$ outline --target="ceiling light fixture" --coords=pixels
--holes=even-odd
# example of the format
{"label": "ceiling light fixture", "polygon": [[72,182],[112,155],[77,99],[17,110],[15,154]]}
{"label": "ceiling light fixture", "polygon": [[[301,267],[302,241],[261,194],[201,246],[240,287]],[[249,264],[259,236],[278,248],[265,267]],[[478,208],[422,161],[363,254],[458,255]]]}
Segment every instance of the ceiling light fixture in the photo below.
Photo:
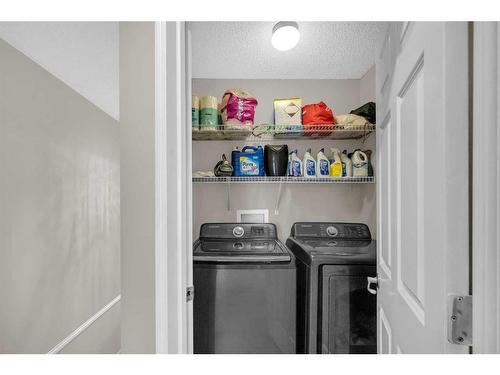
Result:
{"label": "ceiling light fixture", "polygon": [[280,51],[286,51],[291,49],[295,47],[299,41],[300,37],[300,34],[297,22],[281,21],[276,24],[273,28],[271,41],[274,48]]}

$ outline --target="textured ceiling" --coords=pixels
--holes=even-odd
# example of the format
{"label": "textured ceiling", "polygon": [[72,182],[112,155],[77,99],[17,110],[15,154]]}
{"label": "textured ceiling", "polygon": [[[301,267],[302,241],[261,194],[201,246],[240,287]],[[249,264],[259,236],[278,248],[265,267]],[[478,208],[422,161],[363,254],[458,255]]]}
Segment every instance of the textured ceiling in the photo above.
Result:
{"label": "textured ceiling", "polygon": [[271,79],[360,79],[375,62],[375,51],[388,23],[381,22],[298,22],[301,35],[298,45],[292,50],[283,52],[275,50],[271,44],[272,29],[275,23],[271,22],[192,22],[191,26],[192,34],[192,73],[194,78]]}

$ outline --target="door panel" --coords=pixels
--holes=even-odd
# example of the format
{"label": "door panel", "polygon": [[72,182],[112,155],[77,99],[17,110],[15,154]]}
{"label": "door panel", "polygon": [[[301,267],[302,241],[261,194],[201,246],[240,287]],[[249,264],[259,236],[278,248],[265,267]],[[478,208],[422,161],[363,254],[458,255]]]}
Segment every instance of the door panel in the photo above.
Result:
{"label": "door panel", "polygon": [[423,125],[424,107],[424,65],[423,58],[419,58],[406,80],[396,99],[396,112],[398,136],[397,140],[398,148],[397,158],[399,165],[395,175],[398,186],[398,208],[397,233],[399,238],[397,248],[398,269],[397,276],[397,287],[398,291],[416,317],[423,323],[424,317],[424,297],[423,293],[424,279],[423,259],[424,255],[423,242],[423,189],[424,173],[423,156],[425,152],[425,145],[423,141],[425,130]]}
{"label": "door panel", "polygon": [[383,228],[384,232],[382,235],[378,234],[378,258],[380,267],[386,278],[391,279],[391,275],[392,259],[390,251],[390,240],[389,231],[391,220],[389,213],[391,205],[390,199],[391,193],[391,187],[389,183],[391,170],[391,143],[389,138],[385,135],[391,132],[390,112],[387,118],[381,125],[378,130],[379,133],[383,133],[380,139],[380,145],[381,149],[378,161],[377,171],[379,176],[380,186],[381,193],[379,199],[378,221],[388,223],[388,225]]}
{"label": "door panel", "polygon": [[378,345],[378,352],[381,354],[392,354],[392,331],[389,323],[385,314],[382,306],[379,306],[378,319],[378,325],[379,329],[378,330],[379,334],[378,336],[379,340]]}
{"label": "door panel", "polygon": [[[457,189],[467,189],[467,163],[459,170],[448,166],[454,162],[454,156],[467,152],[467,111],[468,105],[467,90],[461,86],[451,90],[457,80],[467,80],[467,23],[411,23],[393,23],[388,29],[377,63],[377,139],[378,176],[377,180],[378,222],[378,269],[379,279],[378,310],[378,353],[420,353],[467,352],[467,348],[450,344],[447,340],[447,293],[467,293],[468,272],[456,273],[453,268],[458,265],[462,271],[468,266],[467,248],[469,241],[454,242],[453,232],[468,233],[468,201],[455,199]],[[463,114],[457,122],[456,110]],[[456,186],[457,181],[465,182],[460,186]]]}

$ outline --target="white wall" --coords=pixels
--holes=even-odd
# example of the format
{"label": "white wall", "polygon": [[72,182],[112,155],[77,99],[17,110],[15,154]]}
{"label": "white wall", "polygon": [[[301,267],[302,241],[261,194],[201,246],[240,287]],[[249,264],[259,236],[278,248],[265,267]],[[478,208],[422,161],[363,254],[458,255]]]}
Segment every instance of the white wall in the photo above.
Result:
{"label": "white wall", "polygon": [[120,136],[121,158],[121,215],[122,275],[122,353],[155,353],[155,59],[155,46],[154,23],[120,22]]}
{"label": "white wall", "polygon": [[369,101],[376,102],[376,68],[374,64],[365,74],[360,80],[360,103],[363,104]]}
{"label": "white wall", "polygon": [[[225,185],[195,184],[193,190],[193,220],[194,238],[198,237],[200,225],[205,222],[236,221],[236,209],[269,209],[269,220],[278,226],[279,236],[283,239],[287,238],[294,221],[349,221],[366,223],[370,228],[373,237],[376,237],[375,213],[375,184],[357,185],[353,184],[303,185],[284,185],[281,201],[279,215],[273,214],[279,185],[261,184],[232,184],[231,189],[231,211],[226,210],[227,191]],[[331,107],[336,114],[346,113],[362,104],[365,97],[361,98],[361,80],[223,80],[193,79],[193,95],[214,95],[220,98],[226,89],[233,87],[240,87],[250,90],[259,100],[256,115],[256,123],[273,123],[273,99],[277,97],[302,97],[305,104],[322,100]],[[193,141],[193,170],[211,170],[224,151],[229,158],[233,146],[241,146],[250,142],[238,141]],[[310,146],[315,155],[323,146],[326,150],[334,146],[351,151],[356,148],[375,150],[375,138],[372,134],[364,144],[362,140],[294,140],[272,141],[268,143],[280,144],[285,143],[292,149],[297,148],[301,157]],[[368,80],[363,90],[368,92],[369,86]]]}
{"label": "white wall", "polygon": [[[0,307],[0,353],[45,353],[53,348],[120,294],[119,264],[120,260],[120,165],[118,135],[119,127],[115,120],[21,53],[0,39]],[[120,307],[118,302],[101,316],[97,321],[65,347],[61,348],[63,352],[87,352],[116,353],[120,346],[119,318]],[[85,341],[94,343],[85,349]]]}
{"label": "white wall", "polygon": [[119,120],[119,53],[118,22],[0,22],[0,37],[30,58],[114,118]]}

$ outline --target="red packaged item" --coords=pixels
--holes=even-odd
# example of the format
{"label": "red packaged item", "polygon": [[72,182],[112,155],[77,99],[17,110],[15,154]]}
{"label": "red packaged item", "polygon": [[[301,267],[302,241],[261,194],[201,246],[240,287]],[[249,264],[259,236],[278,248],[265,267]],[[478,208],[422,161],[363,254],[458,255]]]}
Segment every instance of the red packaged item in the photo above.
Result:
{"label": "red packaged item", "polygon": [[335,122],[333,112],[324,102],[320,101],[319,103],[309,104],[302,107],[302,122],[305,135],[318,137],[330,135],[333,130]]}

